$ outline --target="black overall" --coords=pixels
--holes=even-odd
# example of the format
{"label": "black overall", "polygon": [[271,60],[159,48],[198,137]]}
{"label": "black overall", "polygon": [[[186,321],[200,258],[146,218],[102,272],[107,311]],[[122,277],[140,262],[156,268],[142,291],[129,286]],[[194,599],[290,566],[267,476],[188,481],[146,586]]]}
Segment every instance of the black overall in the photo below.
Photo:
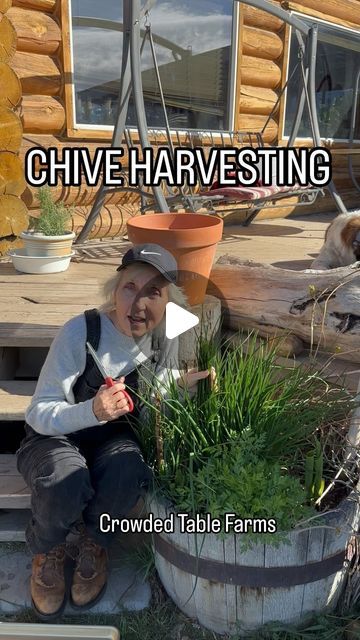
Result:
{"label": "black overall", "polygon": [[[126,376],[125,384],[135,404],[134,412],[108,423],[80,430],[67,435],[45,436],[37,433],[26,423],[25,428],[26,435],[17,453],[18,468],[31,490],[31,502],[32,516],[26,531],[26,540],[32,553],[45,553],[64,541],[75,523],[82,517],[89,535],[102,546],[109,546],[114,534],[102,533],[99,528],[99,518],[102,513],[108,513],[113,518],[125,517],[149,487],[152,479],[151,471],[144,461],[137,438],[130,424],[139,416],[139,403],[132,391],[138,388],[140,365]],[[73,390],[76,403],[93,398],[104,381],[91,356],[87,353],[85,370],[75,383]],[[96,351],[100,340],[101,323],[97,309],[85,312],[87,327],[87,339]],[[153,341],[153,355],[151,361],[146,361],[146,367],[155,366],[161,351],[161,343]]]}

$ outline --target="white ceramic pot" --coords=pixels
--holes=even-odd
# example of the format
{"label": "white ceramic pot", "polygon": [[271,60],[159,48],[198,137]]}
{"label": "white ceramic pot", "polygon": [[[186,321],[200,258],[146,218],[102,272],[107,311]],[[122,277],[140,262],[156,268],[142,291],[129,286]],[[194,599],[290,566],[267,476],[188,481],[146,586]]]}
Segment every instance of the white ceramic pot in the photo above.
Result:
{"label": "white ceramic pot", "polygon": [[24,273],[39,274],[47,274],[65,271],[69,267],[71,259],[75,254],[74,252],[64,256],[33,256],[27,255],[23,249],[17,249],[9,252],[14,266],[16,270]]}
{"label": "white ceramic pot", "polygon": [[27,255],[36,257],[67,256],[71,253],[72,244],[76,234],[72,232],[57,236],[45,236],[44,234],[31,231],[25,231],[20,234],[20,238],[24,241],[24,250]]}

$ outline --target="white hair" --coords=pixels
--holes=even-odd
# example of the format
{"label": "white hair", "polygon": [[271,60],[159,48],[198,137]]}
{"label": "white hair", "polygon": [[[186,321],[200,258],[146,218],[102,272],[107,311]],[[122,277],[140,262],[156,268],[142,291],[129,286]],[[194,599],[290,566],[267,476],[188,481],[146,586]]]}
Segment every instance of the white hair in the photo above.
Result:
{"label": "white hair", "polygon": [[[99,310],[105,313],[111,312],[116,308],[115,301],[115,296],[118,288],[121,283],[127,268],[126,266],[105,282],[103,289],[103,293],[105,300],[103,304],[99,306]],[[186,296],[181,287],[178,286],[173,283],[169,282],[166,286],[168,293],[169,301],[186,308],[188,304]],[[136,265],[140,271],[141,270],[149,266],[145,263],[137,262],[130,266]]]}

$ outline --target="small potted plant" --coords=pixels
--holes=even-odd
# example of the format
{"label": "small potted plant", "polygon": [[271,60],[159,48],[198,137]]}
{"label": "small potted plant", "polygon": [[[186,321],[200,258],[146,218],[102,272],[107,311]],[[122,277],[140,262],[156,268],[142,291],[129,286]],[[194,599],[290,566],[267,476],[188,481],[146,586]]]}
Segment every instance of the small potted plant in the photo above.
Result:
{"label": "small potted plant", "polygon": [[68,229],[71,218],[72,208],[65,206],[63,202],[54,202],[52,197],[51,190],[47,185],[39,189],[38,195],[40,206],[40,215],[37,217],[32,217],[29,230],[20,234],[25,246],[26,254],[30,256],[68,256],[71,252],[72,243],[76,234]]}
{"label": "small potted plant", "polygon": [[68,228],[73,208],[67,207],[61,202],[54,202],[49,186],[43,186],[38,192],[40,207],[40,216],[32,216],[28,231],[21,232],[20,237],[24,243],[24,249],[17,250],[10,252],[14,266],[17,270],[29,273],[51,273],[67,270],[72,256],[72,244],[76,234]]}
{"label": "small potted plant", "polygon": [[345,550],[353,530],[357,531],[359,516],[355,487],[358,479],[356,464],[344,463],[349,457],[351,415],[355,405],[354,398],[341,386],[330,386],[314,368],[286,367],[278,365],[276,348],[256,345],[256,335],[232,349],[228,343],[216,351],[211,343],[199,341],[198,368],[216,367],[216,382],[207,379],[200,381],[194,398],[172,381],[164,397],[154,402],[145,392],[140,393],[149,419],[138,431],[147,460],[154,468],[155,490],[149,497],[148,509],[159,522],[167,523],[168,529],[155,531],[153,537],[156,568],[165,589],[182,611],[213,631],[220,633],[247,633],[271,621],[298,623],[311,613],[334,608],[346,577]]}

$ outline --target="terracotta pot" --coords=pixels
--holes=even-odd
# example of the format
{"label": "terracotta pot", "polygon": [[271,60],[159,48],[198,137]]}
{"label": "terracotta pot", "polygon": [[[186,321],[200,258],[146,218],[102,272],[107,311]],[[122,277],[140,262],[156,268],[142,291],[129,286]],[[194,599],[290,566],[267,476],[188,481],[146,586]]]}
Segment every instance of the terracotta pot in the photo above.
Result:
{"label": "terracotta pot", "polygon": [[159,213],[150,215],[136,216],[127,222],[128,235],[129,239],[133,244],[156,243],[170,251],[177,260],[179,272],[179,285],[183,287],[187,296],[190,305],[200,304],[204,301],[207,285],[216,251],[216,247],[222,236],[223,222],[220,218],[204,214],[186,213],[182,214],[170,213]]}

